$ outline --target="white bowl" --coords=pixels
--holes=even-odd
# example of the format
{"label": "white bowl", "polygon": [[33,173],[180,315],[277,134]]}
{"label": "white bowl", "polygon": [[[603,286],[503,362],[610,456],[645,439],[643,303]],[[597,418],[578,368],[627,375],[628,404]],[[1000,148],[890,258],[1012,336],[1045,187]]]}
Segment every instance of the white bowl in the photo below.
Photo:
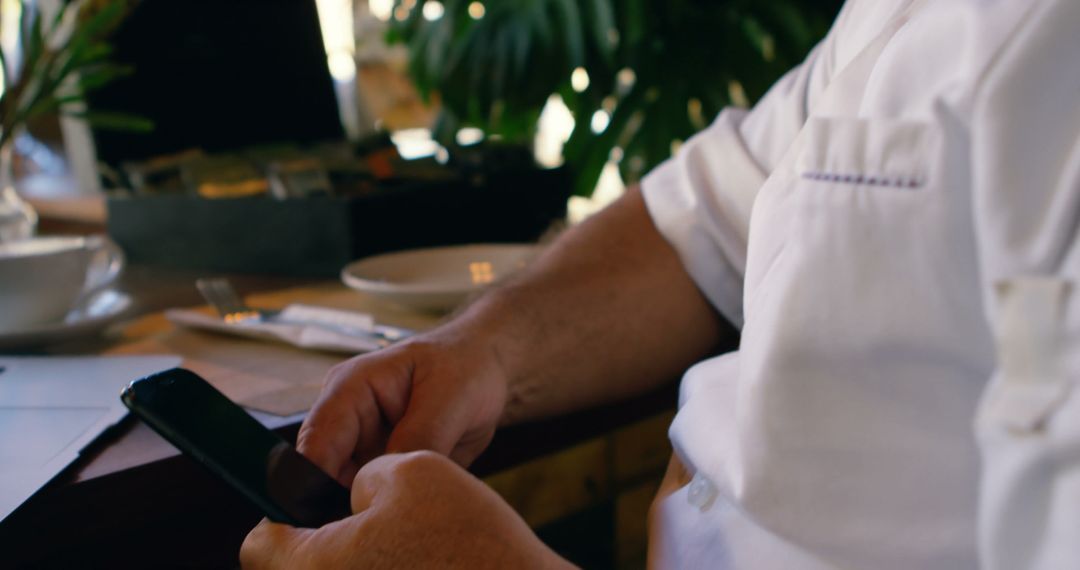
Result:
{"label": "white bowl", "polygon": [[488,244],[457,246],[412,250],[379,255],[350,263],[341,272],[342,279],[348,287],[415,309],[427,311],[450,311],[471,295],[525,267],[540,252],[540,247],[532,244]]}

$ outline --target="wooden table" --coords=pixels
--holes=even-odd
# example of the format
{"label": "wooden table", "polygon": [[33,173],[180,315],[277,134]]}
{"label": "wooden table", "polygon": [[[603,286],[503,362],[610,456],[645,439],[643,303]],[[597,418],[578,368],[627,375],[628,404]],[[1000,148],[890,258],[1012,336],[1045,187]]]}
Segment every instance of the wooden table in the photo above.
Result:
{"label": "wooden table", "polygon": [[[129,419],[86,450],[82,458],[0,524],[0,567],[109,568],[235,568],[239,543],[261,515],[238,495],[136,421]],[[479,476],[494,474],[672,409],[675,399],[674,385],[623,403],[502,430],[472,469]],[[135,299],[130,317],[150,314],[168,307],[196,305],[201,302],[192,284],[197,272],[132,266],[119,286]],[[51,349],[66,353],[91,354],[108,353],[137,339],[148,322],[144,319],[112,331],[113,337]],[[230,276],[244,294],[292,287],[317,285],[310,280],[284,277]],[[281,418],[264,415],[259,417],[288,438],[294,438],[303,415]]]}

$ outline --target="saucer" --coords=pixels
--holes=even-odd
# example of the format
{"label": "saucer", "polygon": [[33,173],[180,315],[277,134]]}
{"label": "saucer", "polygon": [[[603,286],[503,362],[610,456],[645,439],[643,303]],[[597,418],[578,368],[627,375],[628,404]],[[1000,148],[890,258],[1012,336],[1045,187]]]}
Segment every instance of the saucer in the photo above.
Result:
{"label": "saucer", "polygon": [[93,295],[79,306],[68,313],[62,322],[42,324],[16,331],[0,332],[0,351],[8,351],[16,349],[24,349],[76,339],[97,333],[124,313],[131,305],[131,298],[126,294],[107,289]]}
{"label": "saucer", "polygon": [[418,310],[433,312],[443,312],[451,310],[462,303],[469,296],[523,268],[540,253],[541,247],[533,244],[483,244],[411,250],[374,256],[350,263],[342,270],[341,277],[345,284],[351,288]]}

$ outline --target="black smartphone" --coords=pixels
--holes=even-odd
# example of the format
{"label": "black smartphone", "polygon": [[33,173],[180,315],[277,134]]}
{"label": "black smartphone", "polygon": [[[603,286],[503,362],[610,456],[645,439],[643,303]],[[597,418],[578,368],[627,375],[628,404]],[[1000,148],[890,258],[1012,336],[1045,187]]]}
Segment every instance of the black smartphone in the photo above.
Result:
{"label": "black smartphone", "polygon": [[134,381],[122,391],[121,400],[132,412],[180,450],[195,459],[255,503],[271,520],[301,527],[315,528],[351,515],[349,491],[295,450],[291,444],[265,427],[202,378],[188,370],[176,368]]}

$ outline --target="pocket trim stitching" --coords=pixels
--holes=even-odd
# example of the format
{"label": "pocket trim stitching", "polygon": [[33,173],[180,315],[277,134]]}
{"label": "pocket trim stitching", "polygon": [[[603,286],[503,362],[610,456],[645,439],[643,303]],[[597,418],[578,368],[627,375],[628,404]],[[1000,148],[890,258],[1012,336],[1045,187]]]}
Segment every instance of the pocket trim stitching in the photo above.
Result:
{"label": "pocket trim stitching", "polygon": [[802,178],[817,181],[898,188],[909,189],[921,188],[925,184],[925,180],[919,177],[885,176],[839,173],[820,171],[807,171],[802,173]]}

